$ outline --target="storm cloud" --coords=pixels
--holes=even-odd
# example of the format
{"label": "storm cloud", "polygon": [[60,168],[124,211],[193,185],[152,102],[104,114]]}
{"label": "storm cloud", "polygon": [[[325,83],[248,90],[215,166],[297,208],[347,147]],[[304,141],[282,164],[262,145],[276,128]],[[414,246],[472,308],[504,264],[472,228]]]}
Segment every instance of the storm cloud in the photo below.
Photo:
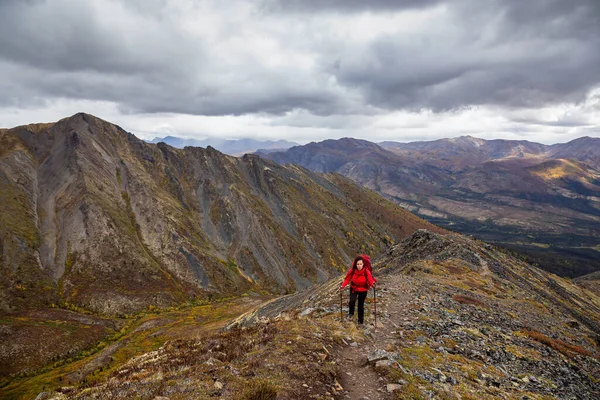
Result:
{"label": "storm cloud", "polygon": [[[490,0],[364,1],[345,0],[299,1],[269,0],[220,2],[183,0],[161,1],[92,0],[84,2],[72,0],[0,1],[0,122],[3,108],[23,110],[58,101],[94,101],[111,103],[124,115],[169,113],[202,116],[256,116],[270,118],[266,126],[280,126],[288,120],[293,126],[306,128],[314,122],[320,130],[330,122],[333,129],[349,126],[343,118],[366,125],[375,117],[427,111],[440,114],[478,107],[490,107],[516,123],[531,121],[528,110],[587,105],[594,107],[600,80],[600,4],[597,0],[545,1]],[[571,127],[579,123],[588,128],[595,123],[585,114],[551,121],[539,120],[542,125]],[[514,110],[524,110],[529,115],[514,115]]]}

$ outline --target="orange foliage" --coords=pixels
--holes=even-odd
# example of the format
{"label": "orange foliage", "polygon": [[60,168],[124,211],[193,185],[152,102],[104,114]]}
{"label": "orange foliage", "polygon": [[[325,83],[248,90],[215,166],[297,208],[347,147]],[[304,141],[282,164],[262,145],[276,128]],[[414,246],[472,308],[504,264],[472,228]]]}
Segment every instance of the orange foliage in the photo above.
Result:
{"label": "orange foliage", "polygon": [[456,294],[452,296],[453,299],[458,302],[462,304],[470,304],[478,306],[482,306],[486,307],[486,304],[479,300],[475,298],[468,296]]}
{"label": "orange foliage", "polygon": [[570,344],[563,341],[559,339],[554,339],[547,336],[539,332],[532,330],[527,329],[523,329],[522,332],[525,335],[558,351],[568,357],[573,358],[576,354],[586,355],[584,356],[594,357],[591,352],[580,346]]}

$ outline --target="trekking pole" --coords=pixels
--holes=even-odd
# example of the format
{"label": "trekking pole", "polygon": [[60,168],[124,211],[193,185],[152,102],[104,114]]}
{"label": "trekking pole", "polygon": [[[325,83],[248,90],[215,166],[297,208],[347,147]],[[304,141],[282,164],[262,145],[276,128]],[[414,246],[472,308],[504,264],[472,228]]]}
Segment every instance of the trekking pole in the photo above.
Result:
{"label": "trekking pole", "polygon": [[376,290],[375,286],[373,286],[374,294],[374,299],[373,303],[374,305],[374,319],[375,325],[374,323],[375,330],[377,327],[377,316],[376,305],[377,301],[376,294]]}
{"label": "trekking pole", "polygon": [[344,290],[340,289],[340,322],[343,323],[343,291]]}

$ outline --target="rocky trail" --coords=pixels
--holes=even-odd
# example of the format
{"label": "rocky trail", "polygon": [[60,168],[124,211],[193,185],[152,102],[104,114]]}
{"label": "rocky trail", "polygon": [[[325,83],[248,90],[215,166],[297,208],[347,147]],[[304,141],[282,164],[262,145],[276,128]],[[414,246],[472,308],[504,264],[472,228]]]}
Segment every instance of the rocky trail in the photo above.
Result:
{"label": "rocky trail", "polygon": [[[555,330],[554,334],[545,335],[540,332],[548,332],[549,322],[537,315],[519,309],[518,303],[503,307],[486,304],[476,295],[467,296],[455,288],[425,277],[401,275],[389,275],[379,279],[377,295],[377,330],[373,325],[372,291],[367,300],[364,328],[359,328],[366,340],[344,343],[338,350],[336,361],[339,365],[338,381],[341,387],[335,399],[441,398],[474,399],[500,398],[505,399],[596,399],[600,392],[597,380],[600,375],[600,364],[597,353],[593,354],[579,346],[577,333]],[[583,328],[573,321],[566,321],[565,327]],[[346,322],[343,327],[350,330],[355,322]],[[555,343],[564,343],[565,347],[559,348]]]}
{"label": "rocky trail", "polygon": [[[409,305],[413,295],[407,280],[395,279],[386,283],[380,283],[377,287],[377,310],[378,314],[377,327],[375,327],[373,302],[375,293],[371,289],[366,303],[364,333],[368,339],[360,344],[352,342],[342,349],[337,360],[340,367],[340,384],[344,389],[339,398],[371,400],[391,398],[391,393],[401,386],[396,383],[386,384],[384,379],[374,371],[373,365],[389,365],[389,360],[378,350],[393,348],[396,338],[394,334],[396,325],[392,320],[391,315],[400,316]],[[393,291],[389,291],[390,283],[394,287]],[[344,324],[352,324],[357,321],[351,321]],[[347,303],[344,307],[344,311],[347,312]],[[374,360],[381,357],[381,360]]]}

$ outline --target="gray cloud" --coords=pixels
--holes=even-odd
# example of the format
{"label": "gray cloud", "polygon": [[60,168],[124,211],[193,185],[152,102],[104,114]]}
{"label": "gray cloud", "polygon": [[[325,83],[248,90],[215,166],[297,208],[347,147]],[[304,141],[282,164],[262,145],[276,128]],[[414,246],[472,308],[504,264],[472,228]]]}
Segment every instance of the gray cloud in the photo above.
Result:
{"label": "gray cloud", "polygon": [[[336,76],[343,85],[360,87],[369,102],[386,109],[419,109],[426,108],[440,111],[471,105],[499,105],[513,107],[539,107],[554,103],[582,101],[589,90],[600,83],[600,52],[593,50],[600,47],[600,3],[595,1],[566,2],[558,1],[540,2],[457,2],[447,29],[434,34],[424,31],[410,37],[387,36],[378,38],[363,49],[351,49],[331,62],[330,72]],[[450,24],[465,27],[457,33]]]}
{"label": "gray cloud", "polygon": [[14,62],[51,71],[65,72],[86,70],[112,74],[155,73],[183,73],[187,65],[204,61],[202,43],[190,40],[184,32],[171,25],[172,29],[160,30],[160,23],[169,22],[147,14],[143,17],[118,3],[107,3],[105,8],[99,8],[90,2],[77,2],[57,0],[50,2],[37,1],[23,2],[0,3],[0,58]]}
{"label": "gray cloud", "polygon": [[307,12],[311,13],[318,12],[336,12],[395,11],[411,9],[421,9],[430,7],[444,2],[441,0],[405,0],[401,1],[395,0],[372,0],[368,1],[360,0],[263,0],[262,5],[263,9],[272,12]]}
{"label": "gray cloud", "polygon": [[[454,110],[475,105],[535,108],[553,104],[581,101],[600,81],[600,2],[595,0],[563,1],[472,0],[382,1],[365,2],[356,0],[298,1],[269,0],[246,3],[195,2],[190,0],[116,1],[81,2],[65,0],[4,1],[0,1],[0,104],[22,107],[52,98],[110,101],[116,103],[123,113],[154,113],[167,112],[203,115],[285,114],[300,109],[319,116],[333,115],[334,127],[344,127],[338,120],[349,114],[371,115],[396,110]],[[362,12],[385,20],[388,28],[371,31],[364,26],[364,38],[348,37]],[[407,10],[425,20],[419,29],[404,17]],[[303,126],[307,123],[294,118],[294,126]],[[315,118],[320,126],[327,120]]]}

